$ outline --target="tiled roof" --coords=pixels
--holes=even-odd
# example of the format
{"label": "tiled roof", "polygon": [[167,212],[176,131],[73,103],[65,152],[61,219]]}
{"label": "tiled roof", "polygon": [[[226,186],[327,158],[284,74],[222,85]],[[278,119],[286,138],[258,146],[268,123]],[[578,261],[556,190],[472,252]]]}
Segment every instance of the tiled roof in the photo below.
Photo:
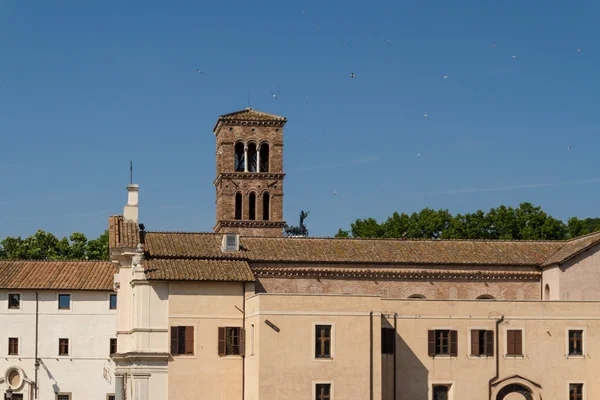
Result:
{"label": "tiled roof", "polygon": [[0,289],[73,290],[113,291],[113,276],[117,271],[110,262],[100,261],[0,261]]}
{"label": "tiled roof", "polygon": [[288,238],[244,237],[240,238],[241,251],[225,253],[221,251],[222,234],[204,233],[180,233],[146,232],[145,237],[145,249],[149,258],[162,258],[236,259],[254,262],[310,263],[384,264],[425,265],[429,264],[442,265],[538,266],[564,246],[566,242],[554,241],[494,241],[442,240],[400,240],[312,238]]}
{"label": "tiled roof", "polygon": [[280,126],[286,123],[286,118],[284,117],[259,111],[247,107],[246,109],[219,116],[218,120],[212,132],[216,132],[219,124],[224,122],[229,123],[248,123],[262,125],[266,124],[271,125],[275,124]]}
{"label": "tiled roof", "polygon": [[140,234],[137,222],[124,220],[123,216],[109,216],[109,248],[135,248],[140,242]]}
{"label": "tiled roof", "polygon": [[252,272],[247,262],[243,261],[225,260],[219,260],[159,259],[150,259],[145,262],[146,276],[148,280],[166,280],[189,281],[218,281],[241,282],[250,282],[255,280]]}
{"label": "tiled roof", "polygon": [[599,243],[600,243],[600,232],[596,232],[565,242],[563,247],[545,261],[542,265],[542,267],[554,264],[561,264],[584,251]]}

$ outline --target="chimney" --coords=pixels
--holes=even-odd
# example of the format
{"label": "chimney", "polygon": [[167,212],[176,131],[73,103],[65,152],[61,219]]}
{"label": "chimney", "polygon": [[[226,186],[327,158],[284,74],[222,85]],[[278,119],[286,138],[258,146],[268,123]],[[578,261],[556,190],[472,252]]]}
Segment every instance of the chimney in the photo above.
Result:
{"label": "chimney", "polygon": [[128,200],[127,204],[124,208],[123,216],[124,214],[124,220],[129,221],[138,222],[138,200],[139,184],[131,184],[127,186],[128,196]]}

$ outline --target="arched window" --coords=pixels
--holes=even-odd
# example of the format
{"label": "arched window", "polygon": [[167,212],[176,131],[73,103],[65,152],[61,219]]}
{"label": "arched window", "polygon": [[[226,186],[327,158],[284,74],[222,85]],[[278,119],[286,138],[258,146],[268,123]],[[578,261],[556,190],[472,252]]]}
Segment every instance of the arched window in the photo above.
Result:
{"label": "arched window", "polygon": [[241,172],[245,171],[245,158],[244,143],[240,142],[238,142],[235,146],[235,171],[237,172]]}
{"label": "arched window", "polygon": [[271,218],[269,218],[270,212],[270,196],[268,192],[264,192],[263,195],[263,220],[267,221]]}
{"label": "arched window", "polygon": [[263,143],[260,147],[259,153],[260,163],[260,172],[269,172],[269,146],[267,143]]}
{"label": "arched window", "polygon": [[477,297],[477,300],[494,300],[496,299],[492,296],[487,294],[485,294]]}
{"label": "arched window", "polygon": [[256,144],[251,142],[248,146],[248,172],[257,172],[257,151]]}
{"label": "arched window", "polygon": [[[516,393],[520,394],[522,399],[529,400],[533,400],[533,396],[530,390],[524,386],[517,384],[510,384],[505,387],[500,391],[496,397],[496,400],[503,400],[511,394]],[[510,397],[513,398],[515,397]]]}
{"label": "arched window", "polygon": [[238,192],[235,197],[235,219],[237,220],[241,220],[242,218],[242,194]]}
{"label": "arched window", "polygon": [[426,299],[426,297],[424,295],[420,294],[414,294],[408,297],[410,299]]}
{"label": "arched window", "polygon": [[255,220],[256,218],[256,194],[252,192],[252,193],[249,194],[249,219],[251,220]]}
{"label": "arched window", "polygon": [[550,300],[550,288],[548,284],[545,285],[544,294],[544,300]]}

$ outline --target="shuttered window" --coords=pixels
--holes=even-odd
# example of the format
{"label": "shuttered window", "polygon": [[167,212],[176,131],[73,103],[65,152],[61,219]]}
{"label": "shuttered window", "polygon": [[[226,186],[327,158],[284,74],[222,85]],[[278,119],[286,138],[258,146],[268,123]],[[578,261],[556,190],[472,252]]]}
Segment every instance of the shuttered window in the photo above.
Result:
{"label": "shuttered window", "polygon": [[583,355],[583,330],[569,330],[568,334],[569,336],[568,341],[569,339],[569,355]]}
{"label": "shuttered window", "polygon": [[381,354],[394,354],[395,332],[393,328],[381,328]]}
{"label": "shuttered window", "polygon": [[171,327],[171,355],[177,355],[194,354],[194,326],[178,326],[176,327]]}
{"label": "shuttered window", "polygon": [[9,338],[8,354],[11,355],[18,355],[19,350],[18,347],[18,338]]}
{"label": "shuttered window", "polygon": [[458,356],[458,335],[456,330],[430,330],[428,333],[428,352],[429,356],[433,357],[437,355],[441,355]]}
{"label": "shuttered window", "polygon": [[219,356],[238,355],[243,356],[245,348],[244,343],[244,330],[240,327],[219,327],[218,332],[218,352]]}
{"label": "shuttered window", "polygon": [[59,355],[62,356],[68,356],[69,354],[69,339],[65,338],[61,338],[60,340],[59,338]]}
{"label": "shuttered window", "polygon": [[522,330],[507,330],[507,355],[512,356],[523,356],[523,347]]}
{"label": "shuttered window", "polygon": [[471,330],[471,356],[494,356],[494,332],[489,330]]}
{"label": "shuttered window", "polygon": [[583,384],[577,383],[573,384],[569,384],[569,400],[583,400]]}

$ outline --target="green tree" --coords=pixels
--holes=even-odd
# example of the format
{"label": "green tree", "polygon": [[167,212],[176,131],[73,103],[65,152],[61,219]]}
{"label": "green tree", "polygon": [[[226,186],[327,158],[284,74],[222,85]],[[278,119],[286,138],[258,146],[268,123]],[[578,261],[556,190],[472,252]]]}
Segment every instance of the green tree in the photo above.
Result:
{"label": "green tree", "polygon": [[87,243],[87,247],[86,252],[87,259],[94,260],[109,260],[109,233],[107,229],[98,238],[91,240]]}

